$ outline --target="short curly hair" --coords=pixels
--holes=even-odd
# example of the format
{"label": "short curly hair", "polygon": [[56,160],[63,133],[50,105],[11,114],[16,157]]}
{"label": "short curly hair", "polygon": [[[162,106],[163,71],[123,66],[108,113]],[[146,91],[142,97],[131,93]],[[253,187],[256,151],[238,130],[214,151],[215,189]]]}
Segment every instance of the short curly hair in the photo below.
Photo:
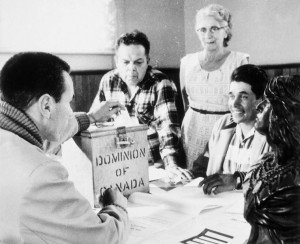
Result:
{"label": "short curly hair", "polygon": [[226,22],[227,24],[227,28],[225,29],[227,33],[227,37],[225,38],[223,43],[224,47],[228,47],[228,43],[232,37],[232,16],[229,10],[222,6],[223,5],[215,4],[211,4],[205,7],[204,7],[197,11],[196,18],[196,24],[197,22],[198,17],[203,15],[206,16],[213,16],[217,21],[222,22]]}
{"label": "short curly hair", "polygon": [[7,102],[17,108],[25,111],[30,106],[31,102],[37,100],[44,94],[49,94],[54,98],[56,102],[60,101],[62,95],[65,90],[63,71],[70,73],[70,66],[64,61],[58,57],[48,53],[38,52],[25,52],[23,53],[19,53],[10,58],[3,67],[0,74],[0,87],[1,99]]}
{"label": "short curly hair", "polygon": [[142,45],[145,49],[145,53],[148,57],[149,56],[150,48],[150,43],[147,37],[144,33],[137,30],[134,30],[134,31],[123,34],[120,36],[116,43],[115,49],[117,51],[120,45],[123,44],[128,46],[129,45]]}

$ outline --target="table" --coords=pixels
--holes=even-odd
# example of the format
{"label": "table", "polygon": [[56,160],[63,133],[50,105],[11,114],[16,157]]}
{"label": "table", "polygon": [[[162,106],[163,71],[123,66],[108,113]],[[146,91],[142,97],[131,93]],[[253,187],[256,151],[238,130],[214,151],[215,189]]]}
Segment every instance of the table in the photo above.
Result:
{"label": "table", "polygon": [[[222,193],[217,196],[211,196],[212,200],[212,205],[214,205],[219,201],[223,201],[219,207],[212,207],[209,209],[205,209],[198,213],[191,211],[187,214],[187,218],[185,220],[183,216],[179,215],[178,224],[175,224],[169,228],[167,226],[163,226],[162,230],[158,230],[154,233],[145,233],[148,235],[144,238],[138,238],[138,236],[130,236],[127,244],[143,243],[144,244],[169,244],[184,243],[188,244],[193,243],[193,244],[197,243],[191,241],[181,242],[199,234],[206,229],[220,232],[234,237],[228,239],[228,244],[241,244],[245,242],[250,232],[250,225],[243,219],[243,195],[242,191],[234,191],[232,192]],[[184,194],[185,186],[176,192],[177,188],[174,193],[178,194],[179,198],[187,196],[187,201],[191,201],[190,195],[194,190],[199,193],[203,189],[193,189],[189,187],[186,194]],[[205,196],[200,193],[199,196],[195,196],[194,201],[200,205],[201,203],[201,198],[208,203],[209,199],[209,196]],[[179,213],[175,211],[172,215],[171,211],[170,213],[171,222],[175,216],[176,218]],[[198,242],[198,243],[213,244],[207,241],[208,242]],[[134,223],[135,218],[131,218]],[[153,193],[155,195],[161,193]],[[221,242],[213,242],[220,244]],[[168,195],[170,193],[164,193]]]}
{"label": "table", "polygon": [[[183,209],[192,210],[185,213],[172,209],[173,213],[166,208],[157,209],[149,207],[150,211],[160,211],[170,218],[169,222],[165,220],[168,225],[166,227],[163,222],[158,229],[149,231],[144,237],[134,236],[132,231],[126,244],[176,244],[197,235],[206,229],[216,230],[234,237],[228,244],[242,244],[247,238],[250,232],[250,226],[243,218],[243,196],[242,191],[235,191],[226,193],[222,193],[216,196],[206,196],[198,185],[199,179],[194,181],[192,185],[188,184],[184,186],[179,184],[176,188],[171,187],[169,191],[163,190],[150,182],[150,191],[159,201],[159,197],[163,196],[168,198],[171,208],[183,206]],[[89,201],[93,208],[92,166],[89,160],[72,139],[63,144],[61,162],[69,170],[69,177],[74,183],[76,187]],[[137,221],[137,216],[132,216],[131,212],[135,212],[139,206],[129,205],[129,216],[133,224]],[[150,168],[150,178],[155,180],[155,176],[160,176],[157,178],[165,178],[164,172],[160,169],[155,173]],[[220,203],[223,206],[207,209],[203,209],[202,203],[211,200],[212,205]],[[200,213],[195,213],[193,209],[197,210],[202,209]],[[198,242],[185,241],[186,244]],[[175,195],[180,200],[172,199]],[[202,242],[206,244],[213,244],[208,242]]]}

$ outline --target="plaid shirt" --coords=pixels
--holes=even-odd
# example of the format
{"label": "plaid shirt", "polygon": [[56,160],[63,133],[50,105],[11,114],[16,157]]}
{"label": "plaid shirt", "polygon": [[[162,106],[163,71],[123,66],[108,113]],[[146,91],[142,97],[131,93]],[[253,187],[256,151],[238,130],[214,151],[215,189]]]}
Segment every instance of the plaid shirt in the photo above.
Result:
{"label": "plaid shirt", "polygon": [[180,129],[175,101],[177,96],[177,92],[175,84],[167,78],[167,76],[157,70],[153,69],[149,66],[143,80],[138,84],[138,88],[134,95],[130,98],[127,85],[120,77],[117,69],[111,71],[105,74],[100,82],[98,95],[99,95],[100,102],[113,99],[119,101],[126,106],[130,116],[136,116],[138,119],[140,124],[146,124],[150,127],[147,132],[149,151],[149,163],[152,164],[162,158],[166,167],[177,165],[179,144]]}

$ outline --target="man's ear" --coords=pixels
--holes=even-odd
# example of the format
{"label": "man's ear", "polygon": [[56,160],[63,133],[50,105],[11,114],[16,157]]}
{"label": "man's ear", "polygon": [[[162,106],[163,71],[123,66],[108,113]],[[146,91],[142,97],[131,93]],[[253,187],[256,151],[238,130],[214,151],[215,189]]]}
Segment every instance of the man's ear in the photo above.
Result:
{"label": "man's ear", "polygon": [[147,56],[147,64],[151,63],[150,62],[150,58],[151,57]]}
{"label": "man's ear", "polygon": [[50,119],[52,113],[55,107],[54,99],[48,94],[43,94],[39,99],[39,103],[38,101],[39,107],[39,109],[43,117]]}

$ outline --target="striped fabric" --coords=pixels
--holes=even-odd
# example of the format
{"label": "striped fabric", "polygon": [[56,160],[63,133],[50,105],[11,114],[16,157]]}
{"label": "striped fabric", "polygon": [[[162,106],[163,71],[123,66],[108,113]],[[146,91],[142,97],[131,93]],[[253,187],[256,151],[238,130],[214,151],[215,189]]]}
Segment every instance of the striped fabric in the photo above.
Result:
{"label": "striped fabric", "polygon": [[[38,128],[35,124],[30,118],[27,114],[17,109],[4,101],[0,101],[0,128],[5,130],[10,131],[16,134],[25,140],[43,150],[47,147],[47,143],[45,144],[41,136]],[[89,119],[86,113],[80,112],[76,112],[75,115],[78,125],[78,132],[79,132],[88,128],[90,124]]]}
{"label": "striped fabric", "polygon": [[87,129],[90,125],[90,121],[89,118],[85,112],[75,112],[75,117],[78,123],[78,132],[80,132]]}
{"label": "striped fabric", "polygon": [[241,128],[239,124],[236,127],[236,128],[235,132],[230,142],[224,162],[224,173],[228,173],[233,174],[238,171],[241,178],[242,183],[244,179],[247,171],[250,169],[251,161],[251,148],[255,133],[255,129],[253,127],[245,137],[244,138]]}
{"label": "striped fabric", "polygon": [[168,79],[164,74],[157,70],[152,69],[150,65],[143,80],[138,84],[138,88],[135,94],[130,98],[126,83],[120,78],[117,70],[113,70],[104,75],[100,83],[99,90],[99,97],[100,101],[104,101],[113,99],[119,101],[126,106],[130,116],[136,116],[141,124],[147,124],[149,127],[148,131],[149,161],[150,164],[155,162],[162,158],[164,160],[165,166],[170,166],[177,165],[177,158],[179,146],[179,137],[180,133],[178,117],[175,102],[177,95],[176,85]]}
{"label": "striped fabric", "polygon": [[37,127],[31,119],[23,112],[15,108],[9,104],[3,101],[0,101],[0,128],[5,129],[3,130],[11,131],[30,143],[37,146],[42,149],[43,149],[43,141],[39,133],[39,131]]}

